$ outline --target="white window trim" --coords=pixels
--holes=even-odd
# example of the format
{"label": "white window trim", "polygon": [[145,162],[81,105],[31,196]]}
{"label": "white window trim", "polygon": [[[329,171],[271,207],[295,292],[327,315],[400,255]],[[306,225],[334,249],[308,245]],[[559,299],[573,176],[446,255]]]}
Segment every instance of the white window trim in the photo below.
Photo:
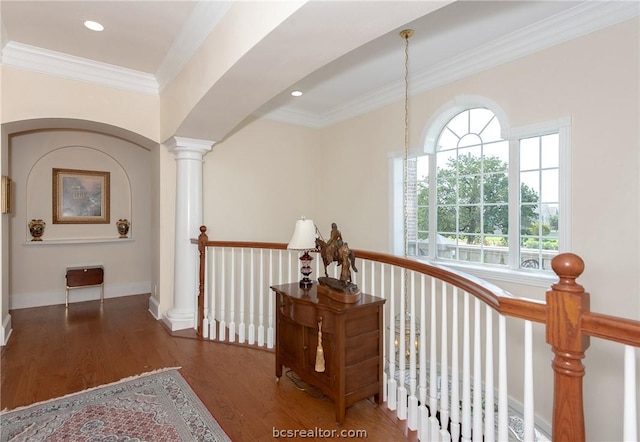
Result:
{"label": "white window trim", "polygon": [[[559,221],[559,253],[571,251],[571,209],[570,205],[571,185],[571,117],[565,117],[556,120],[513,128],[508,133],[510,147],[516,150],[515,158],[518,162],[514,165],[510,163],[510,166],[518,167],[519,161],[518,149],[519,140],[525,138],[545,135],[555,133],[559,133],[559,207],[560,212]],[[515,251],[509,250],[510,258],[512,254],[517,261],[517,248],[519,244],[514,244],[510,236],[510,245],[517,247]],[[516,193],[514,201],[518,201],[519,197],[517,187]],[[514,176],[518,175],[518,170]],[[510,198],[514,197],[510,193]]]}
{"label": "white window trim", "polygon": [[[511,128],[506,115],[500,106],[483,96],[465,95],[456,98],[438,109],[426,125],[423,133],[424,149],[421,153],[434,154],[437,138],[444,125],[459,112],[474,107],[485,107],[495,114],[501,125],[502,137],[509,142],[510,156],[509,176],[517,177],[519,173],[519,160],[518,149],[519,139],[559,132],[559,168],[560,174],[559,193],[560,217],[559,253],[570,251],[571,247],[571,117],[565,117],[545,122]],[[530,285],[540,287],[548,287],[558,279],[550,269],[539,271],[524,270],[519,268],[519,241],[518,232],[511,231],[509,239],[510,246],[508,268],[494,267],[490,265],[475,265],[459,261],[439,260],[435,259],[435,237],[431,230],[435,223],[435,210],[429,210],[429,234],[429,261],[459,269],[483,279]],[[396,171],[403,170],[404,155],[399,153],[390,155],[391,215],[391,242],[394,254],[404,255],[404,221],[402,212],[404,196],[402,182],[403,174]],[[430,169],[430,201],[435,201],[435,174]],[[510,201],[519,201],[519,186],[510,186]],[[510,225],[518,225],[518,211],[510,210]]]}

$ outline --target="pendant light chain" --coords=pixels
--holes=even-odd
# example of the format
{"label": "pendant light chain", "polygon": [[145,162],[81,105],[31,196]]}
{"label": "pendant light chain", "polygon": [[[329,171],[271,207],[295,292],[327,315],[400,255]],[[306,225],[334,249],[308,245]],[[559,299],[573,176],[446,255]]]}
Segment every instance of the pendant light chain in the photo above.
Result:
{"label": "pendant light chain", "polygon": [[413,34],[413,30],[409,29],[400,32],[400,36],[405,39],[405,75],[404,80],[405,86],[404,109],[405,113],[404,118],[404,153],[403,190],[404,194],[403,209],[404,222],[403,253],[406,258],[408,255],[408,231],[409,225],[408,212],[409,206],[408,202],[409,196],[408,180],[409,172],[408,168],[409,158],[409,39]]}
{"label": "pendant light chain", "polygon": [[[408,202],[409,196],[409,188],[408,183],[409,171],[408,167],[409,161],[409,39],[413,34],[413,30],[407,29],[400,32],[400,36],[405,39],[405,75],[404,79],[405,91],[404,103],[405,107],[404,130],[404,183],[403,190],[404,194],[403,211],[404,221],[403,250],[405,259],[408,255],[408,236],[409,220],[408,214],[409,206]],[[400,328],[403,329],[407,326],[406,321],[401,320],[408,318],[407,314],[408,286],[408,281],[409,277],[407,268],[405,266],[403,274],[403,292],[404,307],[405,311],[401,313],[401,317]]]}

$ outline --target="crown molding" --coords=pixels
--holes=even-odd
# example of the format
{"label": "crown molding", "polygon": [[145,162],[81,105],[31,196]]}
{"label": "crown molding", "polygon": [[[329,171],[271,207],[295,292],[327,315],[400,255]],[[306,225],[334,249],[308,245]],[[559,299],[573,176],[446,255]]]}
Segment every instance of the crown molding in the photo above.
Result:
{"label": "crown molding", "polygon": [[[621,22],[640,15],[640,5],[635,1],[583,2],[575,7],[468,52],[452,58],[414,76],[409,87],[412,96],[516,59]],[[3,65],[125,90],[150,95],[159,95],[159,90],[176,76],[200,46],[231,5],[231,2],[217,2],[201,1],[195,8],[188,23],[176,39],[156,76],[154,75],[11,41],[2,49],[1,60]],[[266,118],[317,128],[324,127],[371,111],[400,100],[404,95],[404,82],[399,82],[347,103],[323,115],[316,115],[283,107],[262,116]]]}
{"label": "crown molding", "polygon": [[4,65],[85,82],[98,85],[111,87],[149,95],[159,95],[159,89],[155,76],[145,73],[58,52],[48,50],[16,42],[10,41],[2,50],[2,64]]}
{"label": "crown molding", "polygon": [[193,56],[209,34],[232,5],[231,1],[214,2],[201,0],[195,6],[187,22],[172,45],[155,76],[151,74],[44,49],[16,42],[9,41],[2,50],[2,64],[23,69],[125,90],[150,95],[159,95],[159,91],[173,79]]}
{"label": "crown molding", "polygon": [[[598,1],[582,3],[575,7],[547,19],[521,29],[475,49],[451,58],[415,75],[410,84],[410,95],[416,95],[511,61],[619,23],[626,20],[640,15],[640,4],[635,1],[618,0],[602,2]],[[368,95],[349,102],[324,115],[312,117],[309,113],[300,113],[286,107],[264,114],[265,118],[317,128],[325,127],[372,111],[400,100],[404,97],[405,87],[404,80],[380,89]]]}

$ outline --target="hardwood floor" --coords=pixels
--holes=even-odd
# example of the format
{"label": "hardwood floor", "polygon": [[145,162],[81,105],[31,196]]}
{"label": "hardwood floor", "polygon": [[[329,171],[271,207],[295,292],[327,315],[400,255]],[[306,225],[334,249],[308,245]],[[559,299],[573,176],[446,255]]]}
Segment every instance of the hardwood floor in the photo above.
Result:
{"label": "hardwood floor", "polygon": [[[351,430],[364,431],[368,441],[417,440],[415,432],[407,430],[404,421],[397,420],[391,411],[368,400],[360,401],[347,409],[345,424],[336,426],[333,402],[325,398],[316,398],[298,389],[293,381],[284,375],[278,383],[275,378],[275,358],[272,352],[233,345],[208,342],[173,336],[148,311],[148,295],[137,295],[105,300],[101,308],[99,301],[72,303],[67,310],[61,305],[11,311],[13,332],[6,346],[1,349],[1,385],[0,408],[9,409],[57,397],[164,367],[181,367],[180,372],[233,441],[266,441],[274,439],[274,430]],[[331,440],[327,438],[304,438],[308,440]]]}

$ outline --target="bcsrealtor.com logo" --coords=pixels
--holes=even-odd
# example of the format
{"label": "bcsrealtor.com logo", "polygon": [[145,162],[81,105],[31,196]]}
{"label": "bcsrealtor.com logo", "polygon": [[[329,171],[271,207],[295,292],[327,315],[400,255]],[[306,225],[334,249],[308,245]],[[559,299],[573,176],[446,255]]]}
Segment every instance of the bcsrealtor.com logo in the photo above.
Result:
{"label": "bcsrealtor.com logo", "polygon": [[273,427],[273,438],[333,438],[367,438],[368,436],[366,430],[349,429],[327,429],[316,427],[309,429],[280,429]]}

